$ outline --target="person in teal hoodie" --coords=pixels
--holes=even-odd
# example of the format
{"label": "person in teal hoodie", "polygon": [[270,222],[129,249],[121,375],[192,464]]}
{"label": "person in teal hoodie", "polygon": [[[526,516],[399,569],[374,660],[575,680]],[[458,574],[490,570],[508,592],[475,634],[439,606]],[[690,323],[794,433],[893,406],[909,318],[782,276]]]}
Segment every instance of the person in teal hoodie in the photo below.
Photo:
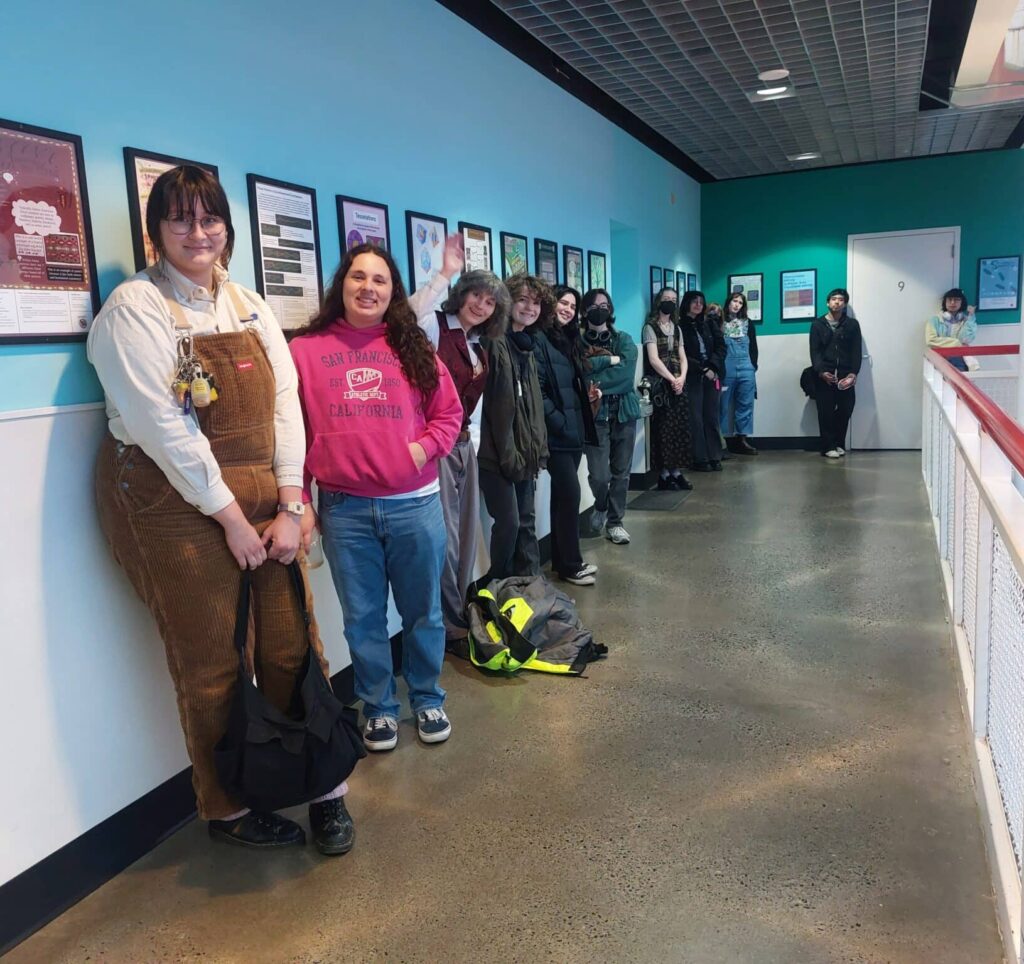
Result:
{"label": "person in teal hoodie", "polygon": [[630,335],[615,328],[614,303],[605,289],[595,288],[585,294],[582,303],[584,352],[589,366],[588,381],[601,389],[601,402],[595,419],[598,443],[586,446],[589,483],[595,500],[591,523],[593,534],[598,535],[602,530],[611,542],[620,545],[629,543],[630,537],[623,524],[640,404],[635,385],[638,351]]}

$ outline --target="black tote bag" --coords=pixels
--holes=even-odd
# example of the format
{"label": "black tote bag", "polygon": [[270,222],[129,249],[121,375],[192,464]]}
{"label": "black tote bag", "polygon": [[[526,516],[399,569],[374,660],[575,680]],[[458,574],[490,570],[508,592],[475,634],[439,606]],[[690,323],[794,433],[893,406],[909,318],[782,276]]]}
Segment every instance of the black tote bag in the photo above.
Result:
{"label": "black tote bag", "polygon": [[311,618],[306,606],[303,574],[297,561],[288,566],[297,604],[304,621],[307,643],[305,659],[298,674],[289,713],[283,713],[265,699],[245,667],[245,653],[253,575],[247,570],[242,575],[235,624],[234,643],[239,655],[238,678],[226,732],[214,749],[214,764],[223,787],[252,810],[271,811],[301,804],[331,791],[350,775],[358,760],[366,754],[353,709],[346,708],[334,695],[310,643]]}

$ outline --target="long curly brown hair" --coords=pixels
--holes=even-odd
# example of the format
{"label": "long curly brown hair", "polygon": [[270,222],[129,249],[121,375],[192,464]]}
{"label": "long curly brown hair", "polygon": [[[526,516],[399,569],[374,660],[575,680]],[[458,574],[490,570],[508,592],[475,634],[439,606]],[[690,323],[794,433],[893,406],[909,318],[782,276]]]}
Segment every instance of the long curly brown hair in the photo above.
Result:
{"label": "long curly brown hair", "polygon": [[354,247],[345,253],[325,295],[321,310],[296,337],[317,333],[345,316],[343,297],[344,280],[358,256],[369,253],[381,258],[388,267],[393,287],[392,297],[383,318],[386,329],[386,342],[399,359],[403,376],[420,394],[426,401],[438,387],[439,379],[436,357],[429,339],[418,326],[416,318],[408,303],[407,296],[398,267],[389,252],[372,244],[365,243]]}

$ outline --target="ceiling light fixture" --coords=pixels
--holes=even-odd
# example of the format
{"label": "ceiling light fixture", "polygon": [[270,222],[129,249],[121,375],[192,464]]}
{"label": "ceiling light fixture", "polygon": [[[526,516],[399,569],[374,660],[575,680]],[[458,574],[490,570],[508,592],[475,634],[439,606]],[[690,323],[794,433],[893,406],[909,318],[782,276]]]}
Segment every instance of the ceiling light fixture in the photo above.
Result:
{"label": "ceiling light fixture", "polygon": [[757,96],[764,97],[772,96],[784,93],[789,89],[787,85],[781,85],[783,86],[778,86],[760,89],[755,92]]}
{"label": "ceiling light fixture", "polygon": [[763,71],[757,75],[760,81],[768,83],[786,80],[789,76],[790,72],[784,68]]}
{"label": "ceiling light fixture", "polygon": [[748,91],[746,95],[749,101],[753,103],[761,103],[789,98],[796,96],[796,89],[791,83],[783,82],[760,88],[754,91]]}
{"label": "ceiling light fixture", "polygon": [[805,152],[792,155],[787,155],[787,159],[791,161],[803,161],[820,159],[822,155],[820,152]]}

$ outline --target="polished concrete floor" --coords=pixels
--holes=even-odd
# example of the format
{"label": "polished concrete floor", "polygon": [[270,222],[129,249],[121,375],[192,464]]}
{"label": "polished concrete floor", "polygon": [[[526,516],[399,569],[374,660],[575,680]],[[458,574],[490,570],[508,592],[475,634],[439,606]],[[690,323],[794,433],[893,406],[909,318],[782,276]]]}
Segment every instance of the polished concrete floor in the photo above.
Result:
{"label": "polished concrete floor", "polygon": [[350,806],[358,825],[357,849],[343,858],[321,859],[311,847],[267,855],[212,844],[194,823],[11,953],[10,961],[419,962],[900,962],[988,964],[1002,959],[940,589],[939,569],[916,454],[856,454],[837,464],[806,454],[780,453],[728,464],[721,475],[695,477],[697,491],[675,513],[628,513],[631,546],[588,540],[585,552],[601,568],[598,587],[574,590],[585,618],[612,653],[582,680],[533,675],[490,680],[458,661],[444,668],[455,735],[442,747],[419,746],[407,719],[396,752],[365,760],[352,781]]}

